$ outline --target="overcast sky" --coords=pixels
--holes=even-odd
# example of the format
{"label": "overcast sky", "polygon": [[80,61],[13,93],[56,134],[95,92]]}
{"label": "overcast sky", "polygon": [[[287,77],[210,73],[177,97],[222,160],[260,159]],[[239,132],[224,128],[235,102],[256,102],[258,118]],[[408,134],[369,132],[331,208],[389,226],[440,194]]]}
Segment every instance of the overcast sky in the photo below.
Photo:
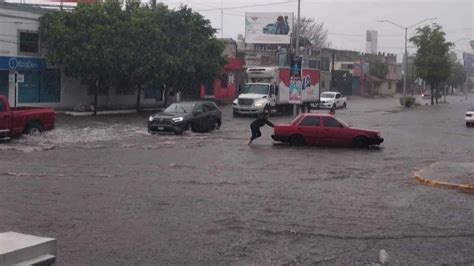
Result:
{"label": "overcast sky", "polygon": [[[301,15],[323,23],[328,31],[328,39],[332,44],[332,48],[365,52],[365,36],[366,30],[378,30],[378,51],[397,54],[397,60],[401,61],[404,50],[404,31],[390,24],[377,22],[383,19],[392,21],[403,26],[410,26],[426,18],[436,17],[435,22],[443,27],[447,35],[447,39],[456,44],[455,50],[461,60],[463,51],[474,53],[469,44],[469,40],[474,40],[474,0],[301,0]],[[186,4],[203,15],[211,21],[213,27],[221,29],[221,7],[224,11],[223,18],[224,37],[236,39],[237,35],[245,33],[245,12],[294,12],[296,18],[297,10],[297,0],[157,0],[173,8],[178,7],[182,4]],[[413,54],[417,50],[409,43],[409,54]],[[415,27],[408,31],[408,39],[414,34]],[[43,2],[47,0],[26,0],[26,2]],[[20,0],[9,0],[14,3]],[[427,22],[420,25],[425,25],[432,22]],[[219,31],[217,37],[222,36]],[[140,0],[145,3],[149,0]]]}
{"label": "overcast sky", "polygon": [[[443,27],[447,34],[447,39],[452,42],[456,41],[456,51],[460,57],[463,51],[473,51],[469,44],[469,40],[474,39],[474,0],[343,0],[301,0],[301,15],[323,23],[329,32],[328,36],[333,48],[361,51],[365,53],[365,31],[369,29],[378,31],[378,50],[382,52],[396,53],[400,62],[404,49],[404,30],[386,23],[379,23],[378,20],[387,19],[404,26],[410,26],[428,17],[438,17],[435,21]],[[177,7],[181,3],[186,4],[201,13],[210,20],[214,28],[221,28],[221,7],[224,6],[224,30],[223,34],[225,38],[236,38],[237,34],[244,34],[244,20],[245,12],[293,12],[297,15],[297,0],[179,0],[161,0],[170,7]],[[408,31],[408,38],[414,34],[414,28]],[[246,6],[252,5],[252,7],[234,9],[235,7]],[[414,53],[415,49],[409,47],[409,53]],[[204,11],[212,8],[216,10]]]}

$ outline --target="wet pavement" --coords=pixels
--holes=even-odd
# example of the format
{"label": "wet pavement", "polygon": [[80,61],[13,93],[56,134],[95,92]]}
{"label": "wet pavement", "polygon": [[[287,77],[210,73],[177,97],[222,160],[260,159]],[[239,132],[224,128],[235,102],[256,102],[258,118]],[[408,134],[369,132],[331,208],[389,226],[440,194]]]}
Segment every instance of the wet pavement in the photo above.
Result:
{"label": "wet pavement", "polygon": [[[474,130],[464,126],[464,113],[474,102],[474,94],[468,101],[456,96],[448,97],[449,103],[431,107],[424,106],[403,110],[394,98],[376,99],[351,98],[347,110],[337,110],[337,116],[354,126],[379,130],[385,139],[381,147],[359,150],[345,148],[307,147],[297,148],[271,142],[272,128],[262,129],[263,136],[251,147],[246,146],[251,118],[232,118],[230,106],[223,107],[224,119],[221,130],[203,134],[186,132],[183,136],[165,135],[150,136],[146,131],[147,114],[98,117],[60,117],[56,129],[39,137],[24,137],[0,145],[0,231],[12,231],[58,238],[58,261],[59,265],[204,264],[341,264],[364,265],[379,262],[379,251],[384,248],[392,265],[453,264],[474,265],[474,198],[472,194],[420,185],[413,177],[413,173],[436,162],[469,163],[474,157]],[[288,122],[292,117],[271,117],[272,122]]]}

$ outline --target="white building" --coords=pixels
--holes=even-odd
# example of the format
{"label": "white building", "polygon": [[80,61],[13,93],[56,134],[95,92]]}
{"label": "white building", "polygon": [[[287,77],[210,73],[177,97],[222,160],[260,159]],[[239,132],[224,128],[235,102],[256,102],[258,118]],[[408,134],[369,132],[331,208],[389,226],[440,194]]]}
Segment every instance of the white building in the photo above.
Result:
{"label": "white building", "polygon": [[[62,110],[72,109],[82,106],[90,107],[94,102],[94,92],[90,90],[78,80],[67,76],[57,67],[49,65],[45,57],[46,51],[45,44],[40,42],[39,33],[39,18],[47,12],[54,12],[53,10],[21,4],[5,3],[0,0],[0,95],[7,96],[11,105],[22,106],[51,106]],[[99,108],[119,109],[133,107],[136,102],[136,94],[110,91],[99,96]],[[153,106],[162,103],[163,96],[160,90],[156,88],[147,88],[142,95],[141,102],[143,106]],[[19,77],[18,84],[15,80],[15,73]]]}
{"label": "white building", "polygon": [[367,30],[366,33],[366,53],[371,54],[377,54],[377,31],[373,30]]}

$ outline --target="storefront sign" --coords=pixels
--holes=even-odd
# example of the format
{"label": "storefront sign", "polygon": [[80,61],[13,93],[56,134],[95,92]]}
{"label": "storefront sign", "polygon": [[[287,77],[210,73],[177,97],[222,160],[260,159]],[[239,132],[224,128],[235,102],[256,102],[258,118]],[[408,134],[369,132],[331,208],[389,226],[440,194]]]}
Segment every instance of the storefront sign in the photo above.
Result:
{"label": "storefront sign", "polygon": [[46,65],[46,60],[44,59],[37,58],[15,57],[0,57],[0,69],[7,70],[37,70],[44,69]]}

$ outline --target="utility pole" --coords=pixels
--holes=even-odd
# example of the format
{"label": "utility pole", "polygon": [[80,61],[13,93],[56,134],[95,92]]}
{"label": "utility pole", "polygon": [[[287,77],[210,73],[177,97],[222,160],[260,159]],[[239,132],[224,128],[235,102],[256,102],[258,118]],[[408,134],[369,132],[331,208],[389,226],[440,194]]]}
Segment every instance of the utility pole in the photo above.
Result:
{"label": "utility pole", "polygon": [[223,19],[224,5],[223,0],[221,0],[221,39],[223,39],[224,30]]}
{"label": "utility pole", "polygon": [[427,18],[420,21],[410,26],[405,26],[405,27],[391,21],[387,20],[380,20],[378,21],[384,23],[382,22],[388,23],[405,30],[405,51],[404,58],[405,60],[404,64],[403,83],[403,93],[402,104],[405,108],[406,87],[407,64],[407,30],[416,26],[428,20],[433,20],[438,19],[435,17],[433,18]]}
{"label": "utility pole", "polygon": [[[299,45],[300,29],[299,24],[300,26],[300,12],[301,0],[298,0],[298,9],[297,14],[296,33],[296,44],[295,55],[298,56],[299,56]],[[293,115],[294,117],[297,115],[298,111],[298,106],[299,105],[295,104],[293,106]],[[303,68],[303,64],[302,63],[301,68]]]}
{"label": "utility pole", "polygon": [[403,101],[402,99],[403,106],[405,106],[406,94],[406,79],[408,72],[407,52],[407,32],[408,28],[406,26],[405,29],[405,44],[404,65],[403,83]]}

